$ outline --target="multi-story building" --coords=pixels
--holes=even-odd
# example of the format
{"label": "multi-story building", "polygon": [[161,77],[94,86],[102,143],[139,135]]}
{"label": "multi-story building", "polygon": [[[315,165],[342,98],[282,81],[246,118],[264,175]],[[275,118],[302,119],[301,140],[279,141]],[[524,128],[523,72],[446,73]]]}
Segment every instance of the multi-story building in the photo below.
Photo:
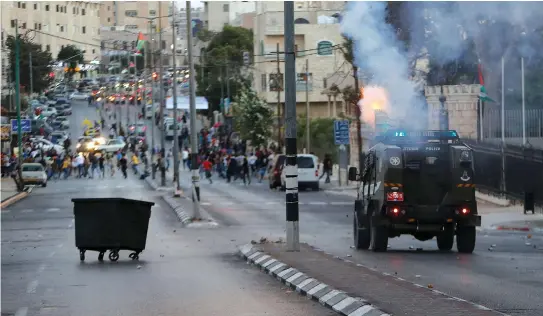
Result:
{"label": "multi-story building", "polygon": [[14,35],[17,25],[19,33],[24,33],[34,29],[39,32],[32,32],[33,42],[41,45],[43,50],[50,51],[54,59],[65,45],[74,45],[85,51],[84,60],[89,61],[99,57],[100,49],[100,1],[46,1],[1,1],[2,45],[8,35]]}
{"label": "multi-story building", "polygon": [[[295,40],[297,80],[296,85],[297,113],[302,114],[306,113],[306,88],[310,107],[310,117],[334,117],[346,111],[345,104],[335,87],[341,88],[354,84],[350,64],[345,61],[342,51],[339,47],[344,41],[341,34],[339,20],[344,5],[344,1],[296,1],[295,6]],[[284,114],[285,93],[283,93],[284,87],[284,49],[284,2],[257,2],[254,29],[254,89],[275,109],[279,108]],[[310,67],[306,70],[306,61]]]}
{"label": "multi-story building", "polygon": [[[100,14],[101,34],[100,38],[102,47],[102,60],[106,65],[111,57],[118,54],[124,54],[127,50],[130,51],[137,41],[138,34],[141,33],[154,45],[155,49],[161,49],[163,58],[163,66],[168,67],[172,64],[173,48],[172,50],[173,35],[176,31],[172,24],[172,7],[171,2],[161,1],[103,1]],[[162,37],[160,42],[159,35]]]}
{"label": "multi-story building", "polygon": [[[177,30],[176,49],[176,56],[185,56],[187,53],[187,33],[188,35],[186,9],[187,8],[183,7],[176,10],[175,18],[175,22]],[[190,33],[193,37],[194,41],[198,41],[195,33],[199,30],[198,29],[203,27],[203,7],[198,7],[194,8],[191,8],[191,18],[193,22],[191,28]],[[197,54],[196,50],[193,49],[193,53]]]}
{"label": "multi-story building", "polygon": [[225,25],[233,25],[235,20],[242,14],[254,12],[256,7],[256,1],[203,1],[204,5],[203,16],[204,25],[209,31],[220,32]]}

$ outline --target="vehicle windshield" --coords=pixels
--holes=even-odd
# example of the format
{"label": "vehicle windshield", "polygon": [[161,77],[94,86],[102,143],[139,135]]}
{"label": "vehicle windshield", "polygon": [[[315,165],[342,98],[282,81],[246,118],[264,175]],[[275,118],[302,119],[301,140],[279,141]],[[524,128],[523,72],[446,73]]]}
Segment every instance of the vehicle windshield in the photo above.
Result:
{"label": "vehicle windshield", "polygon": [[298,156],[297,159],[297,164],[298,168],[305,169],[311,168],[310,169],[314,168],[314,162],[313,158],[305,156]]}
{"label": "vehicle windshield", "polygon": [[40,165],[24,165],[23,163],[22,170],[24,172],[30,172],[43,171],[43,167]]}

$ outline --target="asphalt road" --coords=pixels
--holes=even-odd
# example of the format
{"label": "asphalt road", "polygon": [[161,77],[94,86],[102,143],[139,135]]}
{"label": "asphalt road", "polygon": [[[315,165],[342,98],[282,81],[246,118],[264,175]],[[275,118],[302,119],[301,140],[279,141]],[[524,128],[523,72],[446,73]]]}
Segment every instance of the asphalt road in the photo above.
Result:
{"label": "asphalt road", "polygon": [[[352,250],[352,198],[335,195],[323,191],[317,192],[308,191],[299,193],[300,207],[300,240],[329,252],[383,272],[390,273],[419,284],[431,284],[438,290],[500,311],[512,315],[534,316],[543,314],[543,267],[543,235],[531,235],[529,240],[527,234],[502,232],[482,232],[478,234],[477,246],[474,255],[461,255],[455,252],[447,253],[438,252],[435,240],[420,242],[409,236],[391,239],[388,253],[376,253]],[[224,227],[222,231],[235,230],[238,234],[243,231],[249,239],[257,240],[262,237],[274,240],[285,237],[285,215],[284,192],[269,190],[267,183],[244,186],[239,183],[228,185],[222,180],[217,180],[211,185],[203,180],[201,184],[202,206]]]}
{"label": "asphalt road", "polygon": [[[51,181],[47,187],[37,189],[27,198],[1,211],[2,247],[2,315],[30,316],[37,315],[142,316],[157,315],[270,315],[274,316],[333,315],[331,311],[294,293],[260,272],[248,266],[232,254],[236,245],[245,240],[243,232],[238,238],[227,238],[209,235],[213,231],[184,230],[171,211],[154,191],[150,191],[143,182],[130,174],[128,179],[122,179],[118,172],[114,178],[96,179],[74,179]],[[79,253],[75,246],[75,236],[72,198],[93,198],[98,197],[122,197],[156,202],[152,210],[146,250],[141,254],[139,262],[130,260],[127,251],[121,251],[119,262],[98,262],[96,252],[87,252],[85,263],[79,261]],[[71,132],[77,136],[82,130],[75,123],[91,116],[94,110],[86,106],[74,105]]]}

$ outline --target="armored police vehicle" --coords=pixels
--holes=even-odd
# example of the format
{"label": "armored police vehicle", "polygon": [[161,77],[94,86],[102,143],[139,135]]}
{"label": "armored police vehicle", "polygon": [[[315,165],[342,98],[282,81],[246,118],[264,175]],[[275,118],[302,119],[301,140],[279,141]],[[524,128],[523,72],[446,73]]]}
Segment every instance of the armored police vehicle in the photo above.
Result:
{"label": "armored police vehicle", "polygon": [[456,131],[451,130],[439,131],[417,131],[389,130],[372,146],[364,159],[364,168],[360,172],[354,167],[349,168],[349,181],[359,181],[358,195],[354,210],[354,244],[357,249],[370,249],[376,252],[386,251],[389,237],[398,237],[403,234],[412,234],[417,240],[425,241],[436,237],[438,249],[445,251],[451,250],[456,236],[457,251],[463,253],[472,253],[475,247],[476,235],[476,226],[481,226],[481,217],[477,214],[472,150],[461,142]]}

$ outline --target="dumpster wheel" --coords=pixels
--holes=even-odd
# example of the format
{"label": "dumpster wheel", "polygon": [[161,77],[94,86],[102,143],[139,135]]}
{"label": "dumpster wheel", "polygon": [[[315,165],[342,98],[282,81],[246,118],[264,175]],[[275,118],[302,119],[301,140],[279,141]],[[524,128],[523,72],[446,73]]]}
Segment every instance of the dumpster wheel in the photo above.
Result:
{"label": "dumpster wheel", "polygon": [[98,259],[101,263],[103,261],[105,252],[99,252]]}
{"label": "dumpster wheel", "polygon": [[80,250],[80,261],[84,261],[85,259],[85,250]]}
{"label": "dumpster wheel", "polygon": [[110,261],[113,261],[114,262],[118,260],[119,259],[119,255],[118,251],[112,250],[111,252],[110,250],[109,257]]}
{"label": "dumpster wheel", "polygon": [[130,254],[129,257],[130,258],[133,260],[139,260],[139,254],[138,252],[134,252]]}

